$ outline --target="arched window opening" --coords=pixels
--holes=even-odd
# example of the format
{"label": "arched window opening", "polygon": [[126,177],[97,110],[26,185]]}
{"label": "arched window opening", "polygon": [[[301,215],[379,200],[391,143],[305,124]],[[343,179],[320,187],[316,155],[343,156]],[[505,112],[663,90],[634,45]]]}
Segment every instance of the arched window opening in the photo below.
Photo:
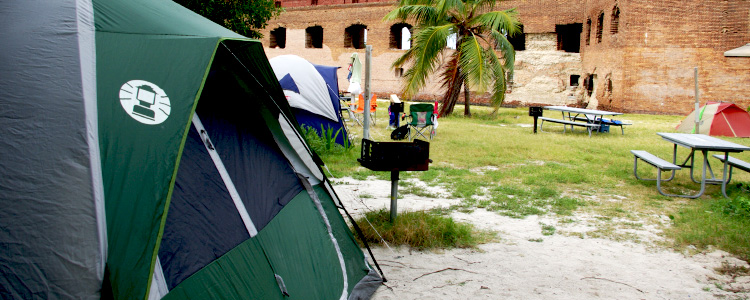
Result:
{"label": "arched window opening", "polygon": [[453,33],[446,38],[446,48],[453,49],[455,50],[457,47],[457,34],[455,33]]}
{"label": "arched window opening", "polygon": [[284,27],[278,27],[270,32],[270,43],[269,47],[271,48],[275,48],[277,47],[282,49],[285,48],[286,40],[286,28]]}
{"label": "arched window opening", "polygon": [[620,10],[616,5],[613,9],[611,18],[610,33],[613,34],[617,34],[619,31],[619,26]]}
{"label": "arched window opening", "polygon": [[347,48],[364,49],[366,44],[367,32],[367,26],[360,24],[356,24],[348,27],[345,30],[344,47]]}
{"label": "arched window opening", "polygon": [[604,16],[604,12],[600,13],[598,18],[597,23],[596,39],[597,43],[601,43],[602,39],[603,27]]}
{"label": "arched window opening", "polygon": [[585,43],[586,45],[590,45],[591,30],[592,22],[590,18],[588,18],[586,24],[586,36]]}
{"label": "arched window opening", "polygon": [[306,33],[305,46],[307,48],[322,48],[323,42],[323,28],[320,26],[311,26],[306,29]]}
{"label": "arched window opening", "polygon": [[391,26],[390,33],[389,48],[394,49],[407,50],[411,48],[411,32],[412,26],[408,24],[404,23],[399,23]]}

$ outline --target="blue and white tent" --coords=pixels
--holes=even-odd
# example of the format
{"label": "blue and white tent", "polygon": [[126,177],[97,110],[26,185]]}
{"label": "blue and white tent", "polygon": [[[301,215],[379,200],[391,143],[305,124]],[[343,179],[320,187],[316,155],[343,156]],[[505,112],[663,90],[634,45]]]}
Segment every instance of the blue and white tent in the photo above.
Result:
{"label": "blue and white tent", "polygon": [[300,125],[311,127],[320,133],[321,128],[328,130],[332,130],[334,134],[338,133],[335,142],[344,146],[344,141],[348,139],[348,135],[342,119],[338,91],[337,67],[315,65],[297,55],[282,55],[269,60],[295,116]]}

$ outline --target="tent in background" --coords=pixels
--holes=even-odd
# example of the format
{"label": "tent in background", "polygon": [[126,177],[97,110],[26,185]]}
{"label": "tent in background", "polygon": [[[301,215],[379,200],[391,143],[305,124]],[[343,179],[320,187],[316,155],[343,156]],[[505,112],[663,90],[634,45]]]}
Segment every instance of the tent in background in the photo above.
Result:
{"label": "tent in background", "polygon": [[46,2],[14,1],[3,5],[2,18],[14,26],[3,28],[3,76],[0,82],[2,150],[0,185],[4,194],[4,206],[0,213],[0,298],[161,299],[368,299],[383,280],[370,266],[337,208],[342,206],[303,138],[259,41],[244,38],[168,0],[67,0]]}
{"label": "tent in background", "polygon": [[298,122],[302,126],[308,126],[320,133],[321,129],[333,131],[334,135],[338,132],[336,143],[343,145],[348,139],[348,134],[341,115],[340,102],[338,95],[337,67],[315,65],[297,55],[283,55],[269,59],[270,63]]}
{"label": "tent in background", "polygon": [[698,133],[715,136],[742,137],[750,137],[750,114],[733,103],[721,102],[709,102],[692,112],[684,118],[682,122],[677,127],[677,131],[688,133],[695,133],[695,121],[697,117],[699,121]]}

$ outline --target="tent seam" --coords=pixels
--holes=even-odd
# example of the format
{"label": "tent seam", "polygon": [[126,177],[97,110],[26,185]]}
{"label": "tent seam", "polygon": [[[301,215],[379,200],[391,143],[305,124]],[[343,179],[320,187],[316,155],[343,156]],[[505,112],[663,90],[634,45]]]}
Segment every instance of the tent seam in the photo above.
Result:
{"label": "tent seam", "polygon": [[157,236],[155,245],[151,260],[148,283],[146,287],[146,294],[144,299],[147,300],[152,282],[155,265],[164,231],[170,203],[173,194],[178,170],[189,130],[192,125],[192,115],[194,115],[200,96],[204,87],[209,72],[215,58],[218,46],[222,39],[218,39],[204,73],[203,79],[199,88],[196,93],[189,116],[190,117],[183,130],[183,135],[177,155],[176,160],[175,167],[171,178],[162,216],[162,218]]}

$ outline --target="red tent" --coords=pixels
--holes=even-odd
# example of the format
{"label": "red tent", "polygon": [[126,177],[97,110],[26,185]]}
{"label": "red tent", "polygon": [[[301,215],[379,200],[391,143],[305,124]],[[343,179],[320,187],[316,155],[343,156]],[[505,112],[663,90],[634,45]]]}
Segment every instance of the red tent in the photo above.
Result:
{"label": "red tent", "polygon": [[750,137],[750,114],[733,103],[719,102],[708,102],[707,104],[687,115],[683,121],[676,127],[679,132],[695,133],[695,121],[697,116],[699,123],[698,133],[716,136],[743,137]]}

